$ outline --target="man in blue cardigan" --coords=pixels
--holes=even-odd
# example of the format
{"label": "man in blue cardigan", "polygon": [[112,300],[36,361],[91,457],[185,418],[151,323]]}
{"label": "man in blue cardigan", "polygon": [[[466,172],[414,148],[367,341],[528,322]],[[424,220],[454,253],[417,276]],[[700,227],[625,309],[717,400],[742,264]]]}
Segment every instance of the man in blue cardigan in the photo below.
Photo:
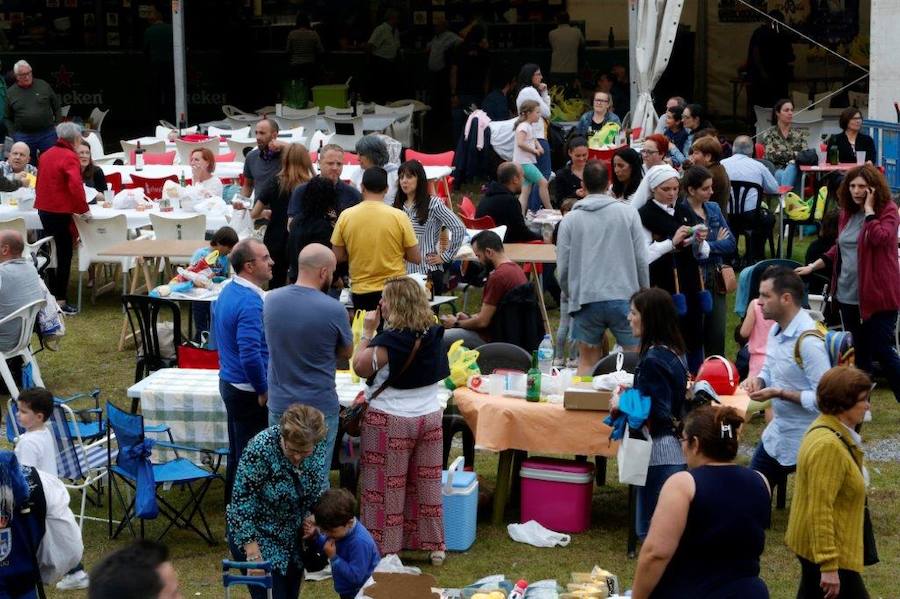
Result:
{"label": "man in blue cardigan", "polygon": [[237,465],[244,448],[254,436],[267,427],[267,380],[268,352],[263,325],[263,285],[271,279],[273,262],[265,245],[256,239],[246,239],[236,244],[229,256],[235,275],[231,284],[225,286],[215,304],[213,326],[220,361],[219,388],[227,413],[229,449],[225,483],[225,500],[229,503]]}

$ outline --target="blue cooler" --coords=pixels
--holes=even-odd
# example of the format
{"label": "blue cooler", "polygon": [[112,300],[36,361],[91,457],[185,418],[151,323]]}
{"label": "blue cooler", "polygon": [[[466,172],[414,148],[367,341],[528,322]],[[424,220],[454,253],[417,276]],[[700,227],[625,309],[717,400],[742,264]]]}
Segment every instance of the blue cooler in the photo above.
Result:
{"label": "blue cooler", "polygon": [[443,517],[444,521],[445,542],[447,551],[466,551],[473,545],[476,535],[476,531],[478,500],[478,481],[475,473],[461,470],[465,459],[461,455],[450,465],[448,470],[442,472]]}

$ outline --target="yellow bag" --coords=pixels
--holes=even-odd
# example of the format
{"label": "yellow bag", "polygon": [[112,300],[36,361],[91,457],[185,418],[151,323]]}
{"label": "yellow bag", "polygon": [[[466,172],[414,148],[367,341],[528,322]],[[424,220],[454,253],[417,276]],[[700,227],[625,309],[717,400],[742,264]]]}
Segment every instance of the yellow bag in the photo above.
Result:
{"label": "yellow bag", "polygon": [[799,221],[807,220],[811,213],[813,199],[805,200],[797,194],[793,192],[788,192],[785,197],[785,213],[790,220]]}
{"label": "yellow bag", "polygon": [[448,389],[452,390],[458,387],[464,387],[467,383],[469,376],[480,374],[480,370],[477,364],[477,359],[480,353],[476,350],[471,350],[464,348],[462,339],[453,343],[448,351],[448,360],[450,368],[450,376],[445,379],[445,385]]}
{"label": "yellow bag", "polygon": [[815,219],[820,222],[824,215],[825,208],[827,201],[828,191],[827,186],[822,186],[819,190],[816,198],[815,211]]}
{"label": "yellow bag", "polygon": [[588,142],[589,149],[602,149],[602,147],[614,144],[621,129],[620,125],[612,122],[606,122],[600,130],[590,135]]}
{"label": "yellow bag", "polygon": [[366,314],[366,310],[356,310],[352,321],[351,328],[353,336],[353,344],[354,350],[349,363],[351,374],[351,379],[354,384],[359,382],[360,378],[353,369],[353,364],[358,345],[363,332],[363,327]]}

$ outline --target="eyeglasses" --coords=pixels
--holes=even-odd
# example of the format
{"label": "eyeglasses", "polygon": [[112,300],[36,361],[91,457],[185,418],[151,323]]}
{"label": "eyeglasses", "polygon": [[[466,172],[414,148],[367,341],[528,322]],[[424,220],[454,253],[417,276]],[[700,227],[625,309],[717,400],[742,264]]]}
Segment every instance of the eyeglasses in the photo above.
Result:
{"label": "eyeglasses", "polygon": [[32,76],[33,72],[34,71],[27,71],[29,72],[18,73],[16,74],[16,78],[26,78]]}
{"label": "eyeglasses", "polygon": [[642,149],[640,153],[645,156],[650,155],[657,154],[660,152],[657,150]]}
{"label": "eyeglasses", "polygon": [[609,103],[610,101],[611,100],[605,99],[593,99],[594,103]]}

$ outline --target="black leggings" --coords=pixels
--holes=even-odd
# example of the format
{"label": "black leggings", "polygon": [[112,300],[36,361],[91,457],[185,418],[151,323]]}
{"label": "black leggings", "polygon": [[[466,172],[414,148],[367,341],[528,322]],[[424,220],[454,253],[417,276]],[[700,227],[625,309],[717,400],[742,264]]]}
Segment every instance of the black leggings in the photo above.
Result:
{"label": "black leggings", "polygon": [[70,227],[72,223],[72,215],[68,213],[59,213],[39,211],[39,216],[45,233],[52,236],[55,242],[57,258],[57,267],[50,281],[50,291],[58,301],[66,302],[73,254],[73,239]]}
{"label": "black leggings", "polygon": [[[798,556],[801,566],[801,577],[800,584],[797,594],[797,599],[820,599],[825,595],[820,586],[821,572],[819,565]],[[861,574],[855,571],[839,569],[838,573],[840,584],[839,599],[869,599],[869,595],[865,587]]]}
{"label": "black leggings", "polygon": [[852,333],[855,355],[855,365],[861,369],[873,375],[873,361],[877,360],[881,368],[881,373],[887,380],[896,400],[900,402],[900,357],[896,349],[895,329],[898,315],[897,311],[877,312],[869,316],[868,320],[862,321],[858,305],[844,304],[838,304],[845,331]]}

